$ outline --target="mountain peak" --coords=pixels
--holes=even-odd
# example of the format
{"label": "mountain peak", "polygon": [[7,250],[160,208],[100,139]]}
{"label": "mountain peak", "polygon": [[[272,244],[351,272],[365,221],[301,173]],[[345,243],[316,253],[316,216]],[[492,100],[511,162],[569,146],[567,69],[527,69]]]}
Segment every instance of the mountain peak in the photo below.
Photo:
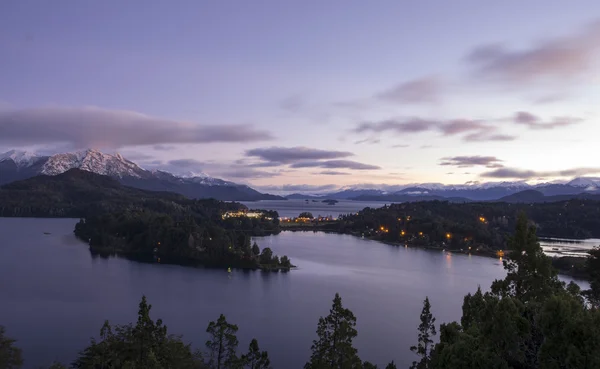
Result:
{"label": "mountain peak", "polygon": [[596,177],[577,177],[567,183],[569,185],[575,187],[586,187],[584,188],[593,187],[600,187],[600,178]]}
{"label": "mountain peak", "polygon": [[25,167],[29,167],[42,158],[34,153],[26,151],[18,150],[11,150],[0,155],[0,161],[11,160],[20,168]]}
{"label": "mountain peak", "polygon": [[51,156],[42,168],[42,174],[51,175],[56,175],[65,172],[70,169],[76,168],[98,174],[121,178],[126,177],[141,177],[145,171],[137,165],[125,159],[119,154],[114,155],[106,154],[94,149],[88,149],[76,152],[59,154]]}

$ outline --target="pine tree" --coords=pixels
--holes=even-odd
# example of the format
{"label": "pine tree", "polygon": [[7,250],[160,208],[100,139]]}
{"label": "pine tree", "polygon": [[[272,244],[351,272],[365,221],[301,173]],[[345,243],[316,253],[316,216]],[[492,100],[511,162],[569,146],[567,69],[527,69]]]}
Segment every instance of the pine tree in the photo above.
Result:
{"label": "pine tree", "polygon": [[137,364],[142,367],[146,367],[150,365],[152,361],[156,361],[157,355],[160,356],[159,352],[166,339],[167,327],[162,324],[162,320],[158,319],[155,323],[150,317],[150,311],[152,306],[148,304],[145,296],[143,296],[139,305],[138,318],[137,324],[133,328],[133,340],[138,351],[138,357]]}
{"label": "pine tree", "polygon": [[250,342],[248,353],[242,356],[242,362],[245,367],[251,369],[271,369],[270,360],[266,351],[260,351],[257,340],[252,338],[251,344]]}
{"label": "pine tree", "polygon": [[318,339],[314,341],[311,348],[312,354],[309,362],[305,365],[305,369],[319,369],[323,368],[338,369],[345,369],[362,368],[362,363],[357,354],[357,350],[352,345],[353,339],[357,336],[356,323],[356,319],[352,311],[343,307],[341,297],[336,293],[330,313],[327,317],[320,317],[317,329]]}
{"label": "pine tree", "polygon": [[510,296],[515,297],[523,302],[542,299],[561,289],[561,285],[558,279],[556,270],[551,266],[551,261],[544,253],[538,242],[535,226],[529,226],[527,217],[524,213],[520,213],[517,222],[515,233],[510,239],[508,244],[510,252],[502,263],[507,271],[507,277],[503,280],[494,281],[491,288],[493,293],[503,297]]}
{"label": "pine tree", "polygon": [[430,359],[433,342],[432,337],[436,335],[435,323],[435,319],[430,311],[431,305],[427,296],[423,304],[423,308],[420,317],[421,322],[418,328],[419,333],[418,336],[418,345],[409,349],[422,358],[418,362],[414,361],[410,369],[425,369],[429,368]]}
{"label": "pine tree", "polygon": [[21,367],[23,363],[21,350],[13,345],[16,341],[5,336],[5,328],[2,326],[0,326],[0,368],[5,369],[16,369]]}
{"label": "pine tree", "polygon": [[236,354],[238,344],[238,340],[236,336],[238,329],[237,325],[229,324],[223,314],[221,314],[217,321],[210,322],[207,328],[206,332],[210,335],[210,339],[205,343],[209,351],[209,360],[208,365],[214,369],[222,369],[234,367],[238,361]]}

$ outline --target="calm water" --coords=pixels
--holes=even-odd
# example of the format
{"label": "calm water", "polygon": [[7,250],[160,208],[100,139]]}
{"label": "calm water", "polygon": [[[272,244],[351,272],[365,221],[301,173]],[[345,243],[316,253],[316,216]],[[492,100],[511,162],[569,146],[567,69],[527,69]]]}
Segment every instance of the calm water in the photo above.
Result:
{"label": "calm water", "polygon": [[382,207],[387,203],[383,202],[368,202],[345,200],[340,200],[336,205],[330,205],[323,203],[319,200],[306,202],[305,200],[264,200],[255,202],[242,202],[251,209],[257,209],[274,210],[278,211],[280,217],[296,217],[302,212],[308,211],[312,213],[315,217],[319,215],[324,216],[330,216],[337,217],[341,214],[355,213],[367,207],[377,208]]}
{"label": "calm water", "polygon": [[230,321],[239,325],[240,347],[246,349],[251,337],[257,337],[261,347],[269,351],[275,368],[301,368],[308,358],[319,316],[327,314],[335,292],[340,292],[344,303],[357,315],[359,335],[356,342],[361,358],[379,364],[395,360],[399,368],[407,368],[413,359],[408,347],[416,342],[416,332],[422,301],[428,294],[438,323],[459,319],[464,294],[474,291],[479,284],[486,289],[494,279],[504,276],[499,260],[390,246],[343,235],[293,232],[257,239],[261,247],[271,247],[278,255],[287,254],[299,268],[287,274],[234,271],[231,275],[224,271],[139,263],[117,258],[93,258],[85,246],[71,235],[75,221],[62,219],[0,219],[0,324],[5,325],[9,335],[19,340],[18,344],[24,351],[27,368],[45,365],[54,360],[69,363],[99,330],[105,319],[121,324],[135,321],[138,302],[145,293],[153,306],[152,317],[164,319],[171,333],[181,334],[196,347],[202,347],[208,322],[223,312]]}
{"label": "calm water", "polygon": [[545,238],[540,240],[540,244],[544,251],[548,256],[557,257],[566,256],[587,257],[587,252],[595,247],[600,246],[600,239],[590,239],[578,240],[554,238]]}

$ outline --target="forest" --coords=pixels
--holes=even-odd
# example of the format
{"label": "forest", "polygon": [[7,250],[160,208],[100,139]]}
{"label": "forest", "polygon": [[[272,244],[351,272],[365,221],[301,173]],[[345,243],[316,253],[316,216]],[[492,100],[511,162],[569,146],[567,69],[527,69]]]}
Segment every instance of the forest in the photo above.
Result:
{"label": "forest", "polygon": [[324,223],[317,229],[352,234],[382,241],[428,246],[437,246],[455,250],[480,249],[500,250],[506,248],[507,241],[517,222],[519,212],[524,212],[537,228],[540,237],[550,237],[580,239],[591,238],[600,238],[600,202],[589,200],[570,200],[559,202],[531,204],[489,203],[469,203],[459,204],[442,201],[430,201],[387,205],[381,208],[365,208],[357,213],[340,216],[337,222]]}
{"label": "forest", "polygon": [[[586,265],[592,278],[589,290],[582,291],[575,283],[566,284],[559,281],[555,270],[539,245],[534,224],[522,214],[516,221],[515,230],[508,242],[510,249],[502,263],[508,275],[503,279],[494,281],[486,293],[480,289],[464,297],[462,317],[457,321],[436,326],[435,309],[426,296],[416,329],[417,337],[415,345],[409,348],[398,348],[399,352],[413,355],[414,359],[410,369],[540,368],[596,369],[600,366],[600,248],[589,251]],[[151,306],[143,296],[139,305],[137,322],[133,324],[112,326],[107,320],[101,328],[99,334],[71,363],[52,363],[49,369],[71,368],[84,369],[119,368],[267,369],[272,368],[268,352],[262,349],[256,339],[251,340],[246,349],[242,348],[236,334],[240,328],[221,315],[206,326],[207,339],[203,349],[194,349],[179,336],[170,334],[161,319],[153,320],[150,315]],[[367,361],[362,361],[353,343],[358,335],[356,327],[357,318],[350,309],[343,305],[341,296],[336,293],[329,313],[318,319],[315,339],[311,346],[311,354],[304,366],[305,369],[371,369],[379,367]],[[0,368],[19,369],[24,363],[18,345],[0,325]],[[397,369],[396,364],[391,360],[382,369]]]}

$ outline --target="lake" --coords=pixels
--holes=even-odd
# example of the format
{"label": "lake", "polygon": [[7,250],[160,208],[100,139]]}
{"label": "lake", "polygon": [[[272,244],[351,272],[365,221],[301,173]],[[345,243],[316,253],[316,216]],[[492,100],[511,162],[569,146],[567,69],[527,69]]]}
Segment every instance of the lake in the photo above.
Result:
{"label": "lake", "polygon": [[378,208],[385,206],[386,202],[367,202],[347,200],[338,200],[339,202],[334,205],[330,205],[320,202],[323,200],[310,200],[307,202],[304,200],[263,200],[254,202],[241,202],[251,209],[273,210],[278,211],[280,217],[296,217],[302,212],[311,212],[315,217],[320,216],[331,216],[336,218],[341,214],[355,213],[367,207]]}
{"label": "lake", "polygon": [[68,364],[88,343],[91,336],[97,336],[104,320],[120,324],[136,321],[138,301],[144,293],[153,306],[151,314],[154,319],[162,318],[172,333],[180,334],[195,347],[203,347],[207,323],[224,313],[229,321],[239,325],[240,350],[246,350],[251,338],[257,338],[261,348],[269,351],[274,368],[299,369],[308,360],[319,317],[328,313],[334,294],[339,291],[345,305],[356,314],[358,334],[355,344],[361,358],[382,365],[394,359],[400,369],[408,367],[414,358],[408,348],[417,341],[417,328],[423,299],[429,295],[437,323],[460,319],[464,294],[475,291],[479,284],[486,290],[493,280],[505,276],[501,263],[496,259],[393,246],[343,235],[306,232],[285,232],[279,235],[255,239],[261,247],[270,247],[279,255],[287,254],[299,268],[288,273],[269,273],[257,271],[226,271],[134,262],[126,259],[93,257],[85,244],[76,239],[72,232],[76,220],[0,218],[0,324],[5,326],[9,336],[17,339],[26,359],[25,368],[35,368],[57,360]]}

